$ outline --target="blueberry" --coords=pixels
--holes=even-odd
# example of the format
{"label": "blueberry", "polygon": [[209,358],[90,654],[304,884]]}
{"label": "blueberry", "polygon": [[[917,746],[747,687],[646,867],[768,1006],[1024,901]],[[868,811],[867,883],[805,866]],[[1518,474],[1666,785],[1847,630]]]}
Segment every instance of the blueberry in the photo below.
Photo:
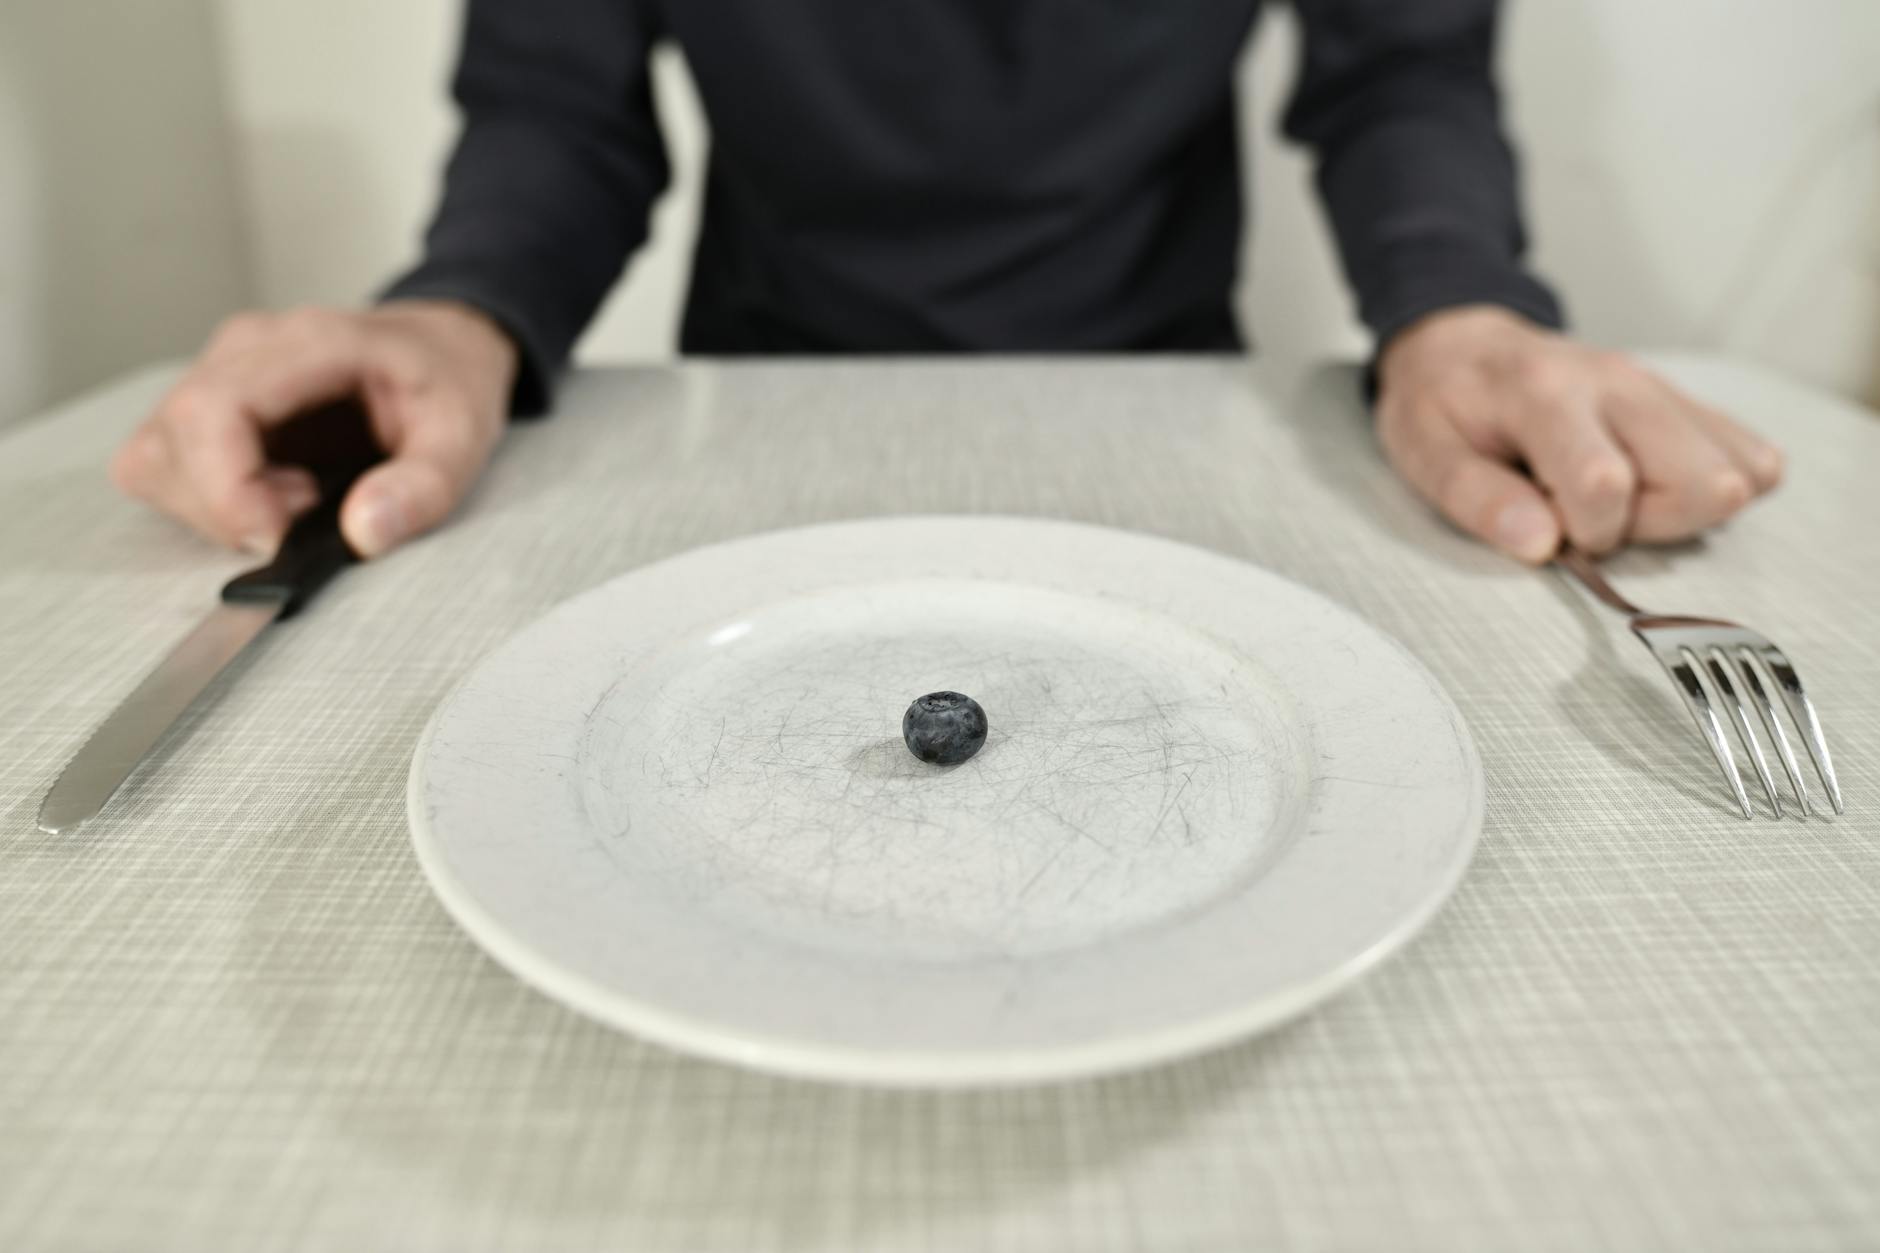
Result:
{"label": "blueberry", "polygon": [[973,699],[957,692],[941,691],[918,697],[907,709],[902,723],[903,736],[909,750],[922,761],[940,765],[954,765],[971,758],[984,745],[988,731],[988,721],[983,708]]}

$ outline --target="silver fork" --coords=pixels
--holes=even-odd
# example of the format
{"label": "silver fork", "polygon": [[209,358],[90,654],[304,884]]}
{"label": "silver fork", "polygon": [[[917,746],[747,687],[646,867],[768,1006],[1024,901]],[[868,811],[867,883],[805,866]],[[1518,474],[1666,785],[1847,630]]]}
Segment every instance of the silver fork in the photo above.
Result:
{"label": "silver fork", "polygon": [[1603,577],[1595,560],[1568,546],[1555,559],[1603,603],[1629,616],[1629,625],[1671,677],[1730,786],[1746,820],[1753,814],[1733,753],[1699,673],[1706,675],[1729,715],[1778,817],[1782,816],[1782,804],[1755,729],[1738,689],[1746,689],[1781,759],[1804,816],[1812,812],[1798,761],[1764,683],[1765,673],[1794,720],[1836,813],[1844,812],[1842,796],[1816,711],[1788,657],[1763,635],[1728,621],[1648,613],[1620,596]]}

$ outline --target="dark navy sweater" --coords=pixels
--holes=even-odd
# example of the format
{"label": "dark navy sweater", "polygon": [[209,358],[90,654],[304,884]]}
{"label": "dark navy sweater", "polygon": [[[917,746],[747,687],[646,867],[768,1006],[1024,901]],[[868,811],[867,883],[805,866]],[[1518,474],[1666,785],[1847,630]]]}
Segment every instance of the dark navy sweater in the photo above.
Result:
{"label": "dark navy sweater", "polygon": [[[683,50],[709,118],[711,141],[705,198],[680,346],[687,353],[1214,350],[1240,346],[1230,306],[1242,217],[1233,70],[1259,15],[1255,0],[470,0],[455,88],[464,123],[421,263],[386,295],[459,299],[490,312],[522,348],[519,409],[544,407],[553,376],[645,232],[669,170],[649,86],[649,52],[663,39]],[[1293,0],[1305,30],[1303,62],[1283,126],[1317,153],[1318,181],[1364,321],[1381,341],[1419,315],[1456,303],[1493,302],[1558,325],[1553,295],[1525,269],[1514,160],[1500,127],[1492,69],[1496,0]]]}

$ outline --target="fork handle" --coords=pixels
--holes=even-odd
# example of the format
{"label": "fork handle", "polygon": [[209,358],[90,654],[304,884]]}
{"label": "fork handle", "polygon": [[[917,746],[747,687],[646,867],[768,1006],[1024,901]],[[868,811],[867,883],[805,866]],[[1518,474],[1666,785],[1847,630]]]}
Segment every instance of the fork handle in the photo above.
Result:
{"label": "fork handle", "polygon": [[1632,616],[1639,616],[1645,612],[1624,598],[1607,582],[1594,559],[1569,544],[1563,544],[1554,561],[1577,579],[1596,597],[1611,608]]}

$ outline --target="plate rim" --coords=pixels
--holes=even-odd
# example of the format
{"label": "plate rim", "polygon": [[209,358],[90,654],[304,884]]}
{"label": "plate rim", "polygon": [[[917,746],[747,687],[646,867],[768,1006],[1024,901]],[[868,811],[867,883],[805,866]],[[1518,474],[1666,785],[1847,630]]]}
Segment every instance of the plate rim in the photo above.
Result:
{"label": "plate rim", "polygon": [[[1432,671],[1396,637],[1320,590],[1244,558],[1150,532],[1036,514],[877,514],[759,531],[694,546],[613,574],[553,604],[478,656],[433,708],[414,748],[407,773],[406,810],[413,852],[434,895],[468,938],[518,980],[579,1015],[675,1052],[801,1080],[898,1089],[962,1090],[1077,1081],[1174,1062],[1252,1039],[1305,1015],[1408,946],[1451,899],[1473,861],[1484,826],[1486,781],[1478,748],[1465,715]],[[503,926],[444,862],[441,843],[423,804],[426,758],[444,714],[489,658],[528,631],[623,578],[704,552],[774,536],[889,523],[955,523],[963,521],[1072,529],[1099,534],[1119,534],[1240,564],[1286,583],[1368,629],[1417,674],[1451,717],[1468,784],[1468,803],[1455,851],[1443,869],[1439,885],[1365,949],[1314,977],[1268,993],[1239,1008],[1078,1044],[968,1050],[872,1049],[770,1034],[752,1035],[639,998],[567,968]]]}

